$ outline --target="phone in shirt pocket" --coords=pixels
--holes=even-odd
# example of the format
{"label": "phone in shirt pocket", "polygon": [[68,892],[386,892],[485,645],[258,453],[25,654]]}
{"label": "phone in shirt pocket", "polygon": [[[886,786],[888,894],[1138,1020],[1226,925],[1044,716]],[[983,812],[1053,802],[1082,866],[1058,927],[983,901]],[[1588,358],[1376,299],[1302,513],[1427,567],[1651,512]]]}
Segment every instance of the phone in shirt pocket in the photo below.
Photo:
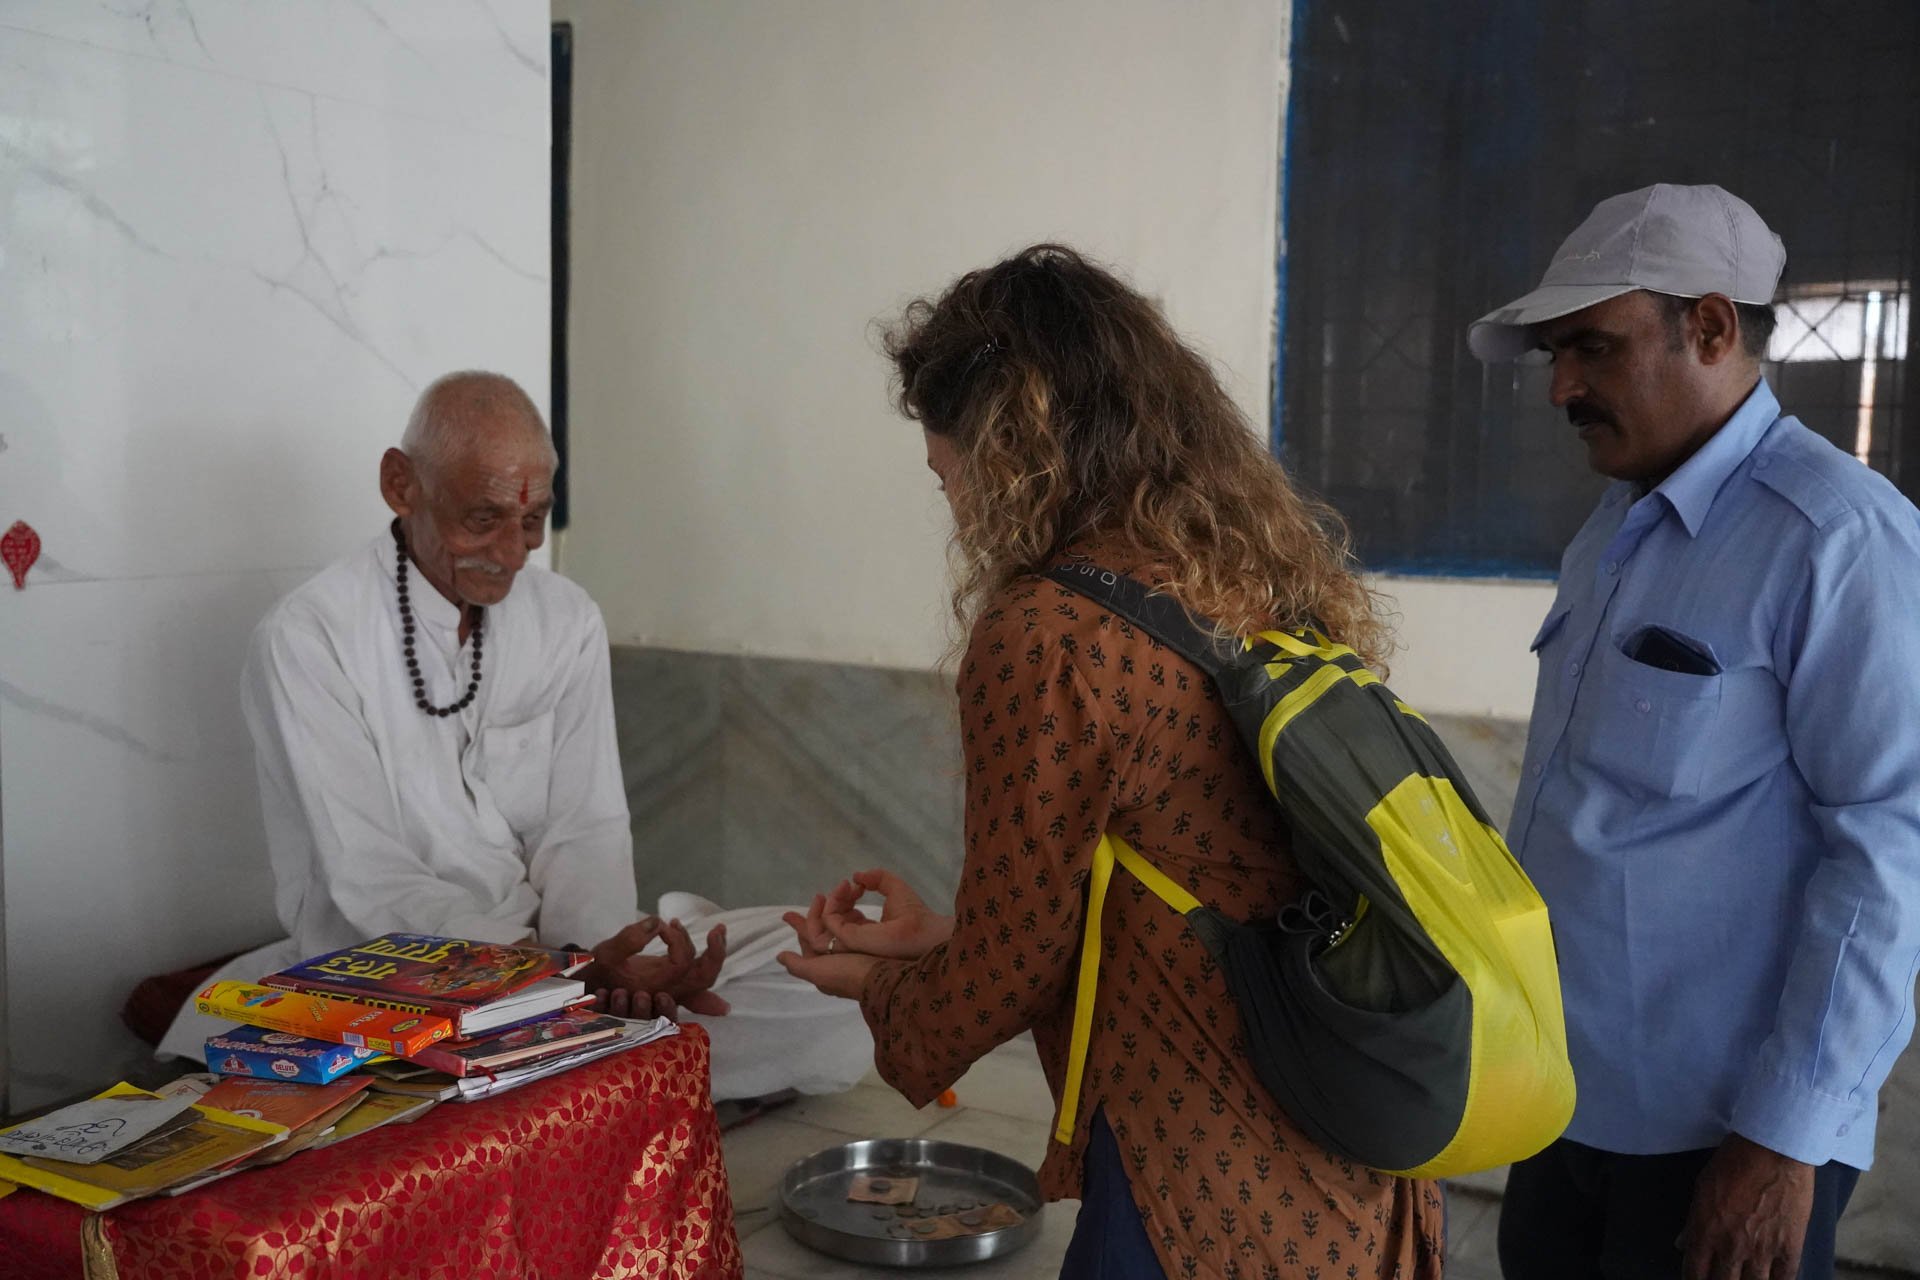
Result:
{"label": "phone in shirt pocket", "polygon": [[1578,749],[1591,766],[1629,793],[1681,799],[1698,798],[1713,742],[1724,680],[1710,646],[1664,627],[1647,626],[1630,629],[1621,641],[1604,636],[1596,648],[1596,668],[1582,694],[1576,717],[1584,721]]}
{"label": "phone in shirt pocket", "polygon": [[1662,626],[1649,625],[1630,635],[1623,647],[1624,652],[1636,662],[1674,673],[1699,676],[1713,676],[1721,673],[1721,666],[1707,643],[1694,640]]}

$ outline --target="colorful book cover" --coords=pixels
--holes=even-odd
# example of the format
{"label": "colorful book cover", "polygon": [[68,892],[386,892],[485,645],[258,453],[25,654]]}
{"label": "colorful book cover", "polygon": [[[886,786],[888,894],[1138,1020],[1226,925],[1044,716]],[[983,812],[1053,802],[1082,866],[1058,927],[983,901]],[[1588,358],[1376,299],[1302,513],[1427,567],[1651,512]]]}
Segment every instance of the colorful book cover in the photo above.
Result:
{"label": "colorful book cover", "polygon": [[433,1101],[447,1100],[458,1096],[460,1080],[444,1072],[429,1071],[420,1076],[398,1079],[376,1076],[372,1078],[371,1090],[379,1093]]}
{"label": "colorful book cover", "polygon": [[372,1007],[351,999],[303,993],[240,982],[214,982],[195,997],[198,1012],[259,1027],[405,1057],[451,1035],[454,1025],[445,1017]]}
{"label": "colorful book cover", "polygon": [[208,1038],[204,1046],[209,1067],[223,1075],[323,1085],[380,1055],[374,1049],[296,1035],[292,1033],[248,1026]]}
{"label": "colorful book cover", "polygon": [[324,1135],[314,1145],[315,1149],[323,1148],[390,1123],[409,1123],[437,1104],[435,1099],[377,1092],[369,1090],[356,1107],[344,1115],[334,1126],[331,1132]]}
{"label": "colorful book cover", "polygon": [[557,1053],[571,1052],[620,1034],[628,1024],[623,1019],[579,1009],[499,1032],[462,1040],[447,1040],[411,1056],[411,1061],[457,1077],[492,1070]]}
{"label": "colorful book cover", "polygon": [[370,1082],[364,1077],[328,1084],[306,1084],[275,1080],[258,1080],[237,1077],[223,1080],[202,1096],[197,1105],[212,1107],[231,1113],[270,1121],[292,1130],[298,1130],[325,1116],[361,1093]]}
{"label": "colorful book cover", "polygon": [[340,995],[379,1006],[430,1013],[456,1020],[466,1011],[487,1005],[548,977],[564,976],[592,960],[586,953],[545,948],[529,944],[498,944],[415,934],[391,933],[358,945],[307,960],[261,979],[262,985],[300,991]]}
{"label": "colorful book cover", "polygon": [[[0,1156],[0,1177],[100,1211],[159,1190],[242,1159],[287,1137],[287,1128],[270,1122],[195,1105],[190,1123],[168,1129],[91,1166],[36,1157]],[[121,1083],[99,1096],[153,1095]]]}

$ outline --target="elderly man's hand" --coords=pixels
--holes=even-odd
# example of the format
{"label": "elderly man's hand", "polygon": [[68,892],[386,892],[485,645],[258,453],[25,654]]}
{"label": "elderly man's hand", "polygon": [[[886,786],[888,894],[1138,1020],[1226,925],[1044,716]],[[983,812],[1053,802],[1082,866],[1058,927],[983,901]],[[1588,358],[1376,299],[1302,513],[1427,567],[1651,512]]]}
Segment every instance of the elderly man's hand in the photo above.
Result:
{"label": "elderly man's hand", "polygon": [[[619,1017],[675,1016],[680,1009],[711,1016],[725,1014],[730,1006],[711,990],[726,955],[725,928],[719,924],[708,934],[706,951],[697,954],[685,928],[676,920],[663,922],[649,915],[593,948],[594,962],[582,976],[589,990],[594,993],[601,1007]],[[640,954],[656,939],[665,940],[666,954],[652,956]]]}
{"label": "elderly man's hand", "polygon": [[1799,1261],[1812,1208],[1814,1168],[1735,1134],[1730,1134],[1720,1145],[1697,1180],[1687,1224],[1677,1243],[1685,1254],[1683,1273],[1686,1280],[1791,1280],[1799,1273]]}

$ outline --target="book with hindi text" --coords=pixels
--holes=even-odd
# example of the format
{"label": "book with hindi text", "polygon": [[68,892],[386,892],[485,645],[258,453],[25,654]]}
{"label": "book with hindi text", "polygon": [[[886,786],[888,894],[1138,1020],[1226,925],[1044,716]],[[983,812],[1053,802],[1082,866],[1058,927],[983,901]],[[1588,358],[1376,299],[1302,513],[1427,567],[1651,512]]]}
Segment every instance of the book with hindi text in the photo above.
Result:
{"label": "book with hindi text", "polygon": [[587,953],[525,944],[498,944],[420,934],[392,933],[311,959],[262,978],[262,986],[348,998],[366,1004],[448,1018],[461,1036],[469,1036],[548,1013],[585,998],[584,984],[567,976],[592,961]]}
{"label": "book with hindi text", "polygon": [[[96,1212],[157,1192],[244,1159],[286,1138],[288,1130],[279,1124],[195,1104],[175,1123],[94,1164],[80,1164],[34,1156],[18,1157],[0,1154],[0,1177],[79,1204]],[[155,1096],[124,1083],[112,1087],[99,1097]]]}

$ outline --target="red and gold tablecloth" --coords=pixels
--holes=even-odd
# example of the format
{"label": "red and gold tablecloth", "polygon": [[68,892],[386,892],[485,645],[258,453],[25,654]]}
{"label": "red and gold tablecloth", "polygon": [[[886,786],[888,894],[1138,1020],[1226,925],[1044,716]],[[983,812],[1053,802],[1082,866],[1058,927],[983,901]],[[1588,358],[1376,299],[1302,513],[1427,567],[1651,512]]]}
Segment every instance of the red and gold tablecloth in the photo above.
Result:
{"label": "red and gold tablecloth", "polygon": [[681,1034],[470,1105],[444,1102],[412,1123],[392,1125],[175,1198],[141,1200],[100,1215],[26,1189],[0,1199],[0,1272],[9,1280],[195,1280],[302,1277],[306,1280],[563,1280],[638,1277],[731,1280],[742,1268],[715,1114],[709,1098],[709,1042],[699,1026],[686,1026]]}

